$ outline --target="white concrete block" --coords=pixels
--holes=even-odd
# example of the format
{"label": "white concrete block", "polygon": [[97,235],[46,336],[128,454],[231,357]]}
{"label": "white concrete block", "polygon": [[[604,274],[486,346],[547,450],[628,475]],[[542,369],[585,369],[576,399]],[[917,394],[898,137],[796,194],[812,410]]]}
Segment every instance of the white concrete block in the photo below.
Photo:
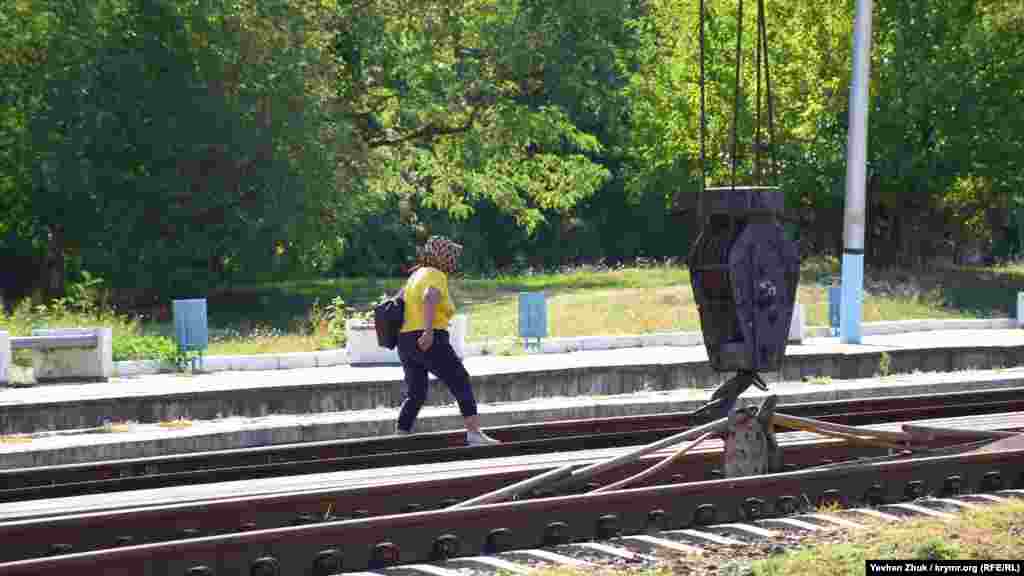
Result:
{"label": "white concrete block", "polygon": [[312,368],[316,367],[316,357],[315,353],[310,353],[298,353],[282,354],[278,356],[280,369],[284,370],[308,368]]}
{"label": "white concrete block", "polygon": [[346,350],[350,364],[396,364],[401,363],[396,350],[390,350],[380,347],[377,343],[376,333],[372,325],[354,322],[349,322],[346,328],[347,332],[347,339]]}
{"label": "white concrete block", "polygon": [[101,377],[108,380],[113,374],[112,343],[112,328],[108,327],[98,327],[96,331],[98,342],[98,359],[100,366]]}
{"label": "white concrete block", "polygon": [[671,346],[673,341],[673,335],[666,333],[654,333],[640,336],[640,345],[643,347],[654,347]]}
{"label": "white concrete block", "polygon": [[866,336],[871,335],[891,335],[899,332],[898,326],[888,322],[879,322],[869,325],[863,325],[862,334]]}
{"label": "white concrete block", "polygon": [[232,370],[232,357],[228,356],[204,356],[199,364],[200,371],[210,373],[228,371]]}
{"label": "white concrete block", "polygon": [[949,329],[961,329],[967,325],[960,324],[954,319],[951,324],[943,320],[929,319],[923,319],[921,320],[911,320],[902,322],[899,330],[893,333],[925,332]]}
{"label": "white concrete block", "polygon": [[6,386],[9,382],[10,365],[12,361],[12,352],[10,346],[10,334],[6,331],[0,331],[0,386]]}
{"label": "white concrete block", "polygon": [[151,374],[158,374],[162,371],[170,371],[172,367],[159,360],[139,360],[135,361],[123,361],[113,362],[113,376],[118,377],[137,376]]}
{"label": "white concrete block", "polygon": [[674,334],[671,333],[659,335],[656,345],[659,346],[683,346],[687,345],[687,337],[682,333]]}
{"label": "white concrete block", "polygon": [[93,348],[70,348],[33,350],[33,367],[37,380],[82,378],[86,379],[109,379],[113,374],[112,351],[112,330],[108,327],[90,328],[37,329],[32,331],[32,335],[37,336],[66,335],[70,334],[85,335],[95,335],[97,339],[97,346]]}
{"label": "white concrete block", "polygon": [[343,365],[350,363],[350,357],[346,349],[335,349],[331,350],[319,351],[315,354],[316,367],[330,367]]}
{"label": "white concrete block", "polygon": [[788,341],[798,343],[802,342],[805,336],[805,310],[804,305],[800,303],[795,303],[788,335]]}
{"label": "white concrete block", "polygon": [[177,369],[170,361],[154,360],[137,361],[139,368],[139,374],[158,374],[164,372],[171,372]]}
{"label": "white concrete block", "polygon": [[880,335],[888,335],[904,333],[912,331],[927,330],[927,325],[917,321],[883,321],[881,322],[863,323],[861,332],[863,336]]}
{"label": "white concrete block", "polygon": [[[540,341],[540,352],[547,354],[556,354],[576,352],[583,350],[582,345],[577,339],[569,338],[547,338]],[[516,345],[521,347],[525,344],[523,338],[516,338]],[[531,347],[537,344],[537,340],[530,340]]]}
{"label": "white concrete block", "polygon": [[607,350],[611,341],[610,337],[595,336],[579,337],[575,339],[580,350]]}
{"label": "white concrete block", "polygon": [[1024,292],[1018,292],[1017,296],[1016,317],[1016,324],[1018,328],[1024,327]]}
{"label": "white concrete block", "polygon": [[[581,345],[564,339],[542,339],[540,345],[540,352],[546,354],[550,354],[565,353],[580,350],[582,349]],[[518,345],[523,346],[523,341],[519,339]]]}
{"label": "white concrete block", "polygon": [[131,376],[138,374],[142,367],[139,362],[135,362],[128,360],[114,363],[114,374],[116,377]]}
{"label": "white concrete block", "polygon": [[608,349],[635,348],[642,346],[642,339],[638,336],[631,335],[629,336],[622,336],[612,337]]}
{"label": "white concrete block", "polygon": [[680,346],[699,346],[704,344],[703,339],[703,334],[700,332],[685,332],[680,335]]}
{"label": "white concrete block", "polygon": [[466,357],[465,352],[465,345],[468,334],[469,325],[468,316],[464,314],[458,314],[453,317],[449,325],[449,335],[451,344],[455,352],[456,356],[462,359]]}
{"label": "white concrete block", "polygon": [[113,373],[115,377],[131,376],[137,374],[138,366],[136,361],[119,361],[113,363]]}
{"label": "white concrete block", "polygon": [[233,357],[231,361],[231,366],[233,370],[250,371],[266,371],[279,369],[279,362],[277,356],[266,354],[264,355],[254,355]]}

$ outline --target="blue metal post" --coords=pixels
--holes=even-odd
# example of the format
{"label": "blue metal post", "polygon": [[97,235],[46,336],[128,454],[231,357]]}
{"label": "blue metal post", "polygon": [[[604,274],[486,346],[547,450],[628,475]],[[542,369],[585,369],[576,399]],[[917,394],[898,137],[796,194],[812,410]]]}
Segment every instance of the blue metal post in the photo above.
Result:
{"label": "blue metal post", "polygon": [[840,286],[830,286],[827,288],[828,294],[830,336],[838,336],[841,323],[841,302],[842,298]]}
{"label": "blue metal post", "polygon": [[521,292],[519,296],[519,336],[524,339],[524,347],[529,351],[531,338],[536,339],[536,346],[539,350],[541,339],[547,336],[547,320],[546,297],[544,292]]}
{"label": "blue metal post", "polygon": [[[199,351],[198,363],[202,365],[202,355],[208,345],[207,301],[203,298],[191,299],[173,300],[172,305],[175,330],[179,351]],[[192,359],[193,370],[196,370],[197,358]]]}
{"label": "blue metal post", "polygon": [[864,241],[866,218],[865,204],[868,97],[868,89],[870,64],[872,16],[872,0],[857,0],[854,35],[853,73],[850,94],[844,226],[844,251],[842,259],[841,298],[841,343],[859,344],[861,339],[862,300],[864,257]]}

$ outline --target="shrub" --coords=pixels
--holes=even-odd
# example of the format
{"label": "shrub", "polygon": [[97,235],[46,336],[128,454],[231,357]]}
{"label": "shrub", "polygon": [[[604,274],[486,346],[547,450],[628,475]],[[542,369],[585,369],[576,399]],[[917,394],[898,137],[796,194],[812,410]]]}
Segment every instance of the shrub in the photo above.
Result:
{"label": "shrub", "polygon": [[133,360],[161,360],[172,361],[177,353],[177,346],[174,340],[165,336],[153,335],[142,335],[129,333],[120,335],[112,340],[112,353],[114,361]]}
{"label": "shrub", "polygon": [[345,346],[347,340],[345,323],[351,312],[344,300],[339,296],[335,296],[327,306],[321,306],[319,299],[314,301],[309,313],[307,323],[309,333],[318,339],[318,346],[322,349]]}

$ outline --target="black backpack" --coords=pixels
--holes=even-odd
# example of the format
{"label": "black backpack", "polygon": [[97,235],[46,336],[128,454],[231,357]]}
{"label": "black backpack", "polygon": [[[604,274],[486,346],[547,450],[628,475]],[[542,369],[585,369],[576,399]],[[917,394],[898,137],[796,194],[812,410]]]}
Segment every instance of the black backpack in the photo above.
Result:
{"label": "black backpack", "polygon": [[378,345],[384,348],[393,349],[397,346],[398,337],[404,320],[404,299],[396,296],[377,305],[374,309],[374,322]]}

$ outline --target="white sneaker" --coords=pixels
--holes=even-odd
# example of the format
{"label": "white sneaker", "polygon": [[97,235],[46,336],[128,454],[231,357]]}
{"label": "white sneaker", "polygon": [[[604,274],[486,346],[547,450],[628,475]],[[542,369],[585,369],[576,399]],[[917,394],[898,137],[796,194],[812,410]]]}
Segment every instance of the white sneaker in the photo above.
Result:
{"label": "white sneaker", "polygon": [[476,433],[478,432],[467,431],[467,444],[471,446],[492,445],[501,443],[499,441],[488,436],[482,432]]}

